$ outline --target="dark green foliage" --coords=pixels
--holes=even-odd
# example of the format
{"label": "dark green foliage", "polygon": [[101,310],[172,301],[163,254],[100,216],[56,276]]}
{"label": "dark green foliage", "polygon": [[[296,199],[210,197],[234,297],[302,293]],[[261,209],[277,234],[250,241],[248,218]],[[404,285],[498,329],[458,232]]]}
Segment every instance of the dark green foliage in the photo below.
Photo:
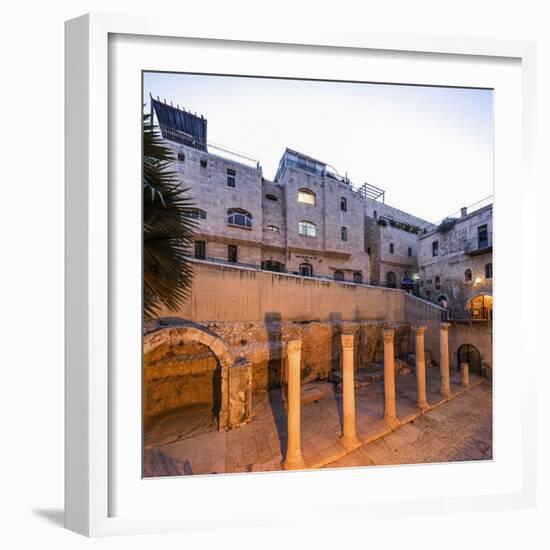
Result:
{"label": "dark green foliage", "polygon": [[189,215],[189,209],[193,206],[191,200],[186,196],[187,190],[180,187],[170,166],[173,157],[169,148],[164,145],[160,132],[152,125],[151,115],[144,115],[143,122],[143,289],[144,317],[146,321],[153,318],[162,305],[174,312],[187,298],[189,294],[193,275],[192,264],[187,258],[191,251],[196,223]]}

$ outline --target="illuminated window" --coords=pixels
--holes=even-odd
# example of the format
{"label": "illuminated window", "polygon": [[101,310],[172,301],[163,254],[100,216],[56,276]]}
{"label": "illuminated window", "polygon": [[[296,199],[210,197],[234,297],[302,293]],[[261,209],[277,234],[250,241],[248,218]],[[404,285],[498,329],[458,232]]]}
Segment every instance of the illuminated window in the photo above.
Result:
{"label": "illuminated window", "polygon": [[226,222],[230,225],[233,225],[248,228],[252,228],[252,215],[248,212],[244,210],[240,209],[229,209],[227,212],[228,217]]}
{"label": "illuminated window", "polygon": [[316,226],[312,223],[308,221],[300,221],[298,225],[298,230],[300,235],[301,235],[309,237],[316,237]]}
{"label": "illuminated window", "polygon": [[298,193],[298,202],[304,203],[306,204],[315,205],[316,203],[316,198],[315,193],[307,189],[300,189]]}

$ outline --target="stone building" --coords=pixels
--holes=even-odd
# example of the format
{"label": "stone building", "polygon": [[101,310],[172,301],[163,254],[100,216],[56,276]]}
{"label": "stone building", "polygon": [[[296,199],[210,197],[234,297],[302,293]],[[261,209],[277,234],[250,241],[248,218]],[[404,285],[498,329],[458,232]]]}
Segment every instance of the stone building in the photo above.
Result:
{"label": "stone building", "polygon": [[342,335],[353,335],[357,376],[371,381],[380,377],[386,343],[383,336],[389,326],[395,333],[395,354],[403,365],[415,363],[416,327],[425,327],[426,361],[433,366],[440,360],[442,310],[438,303],[444,301],[452,314],[447,344],[450,367],[455,371],[466,361],[475,375],[492,375],[492,260],[492,206],[488,204],[467,209],[437,225],[385,204],[385,191],[368,184],[356,186],[323,161],[286,148],[273,181],[265,178],[259,161],[207,142],[207,119],[152,99],[152,107],[166,144],[174,152],[173,172],[194,203],[191,216],[198,221],[194,245],[194,277],[191,295],[176,311],[161,309],[156,320],[144,329],[144,422],[146,447],[173,440],[175,432],[183,439],[218,429],[236,428],[252,420],[252,402],[265,392],[276,392],[287,385],[289,372],[288,344],[301,341],[301,384],[338,383],[342,362]]}
{"label": "stone building", "polygon": [[462,208],[459,214],[445,218],[438,226],[420,235],[418,242],[418,257],[420,276],[420,296],[428,300],[446,305],[452,319],[490,320],[492,316],[492,281],[493,277],[492,256],[492,199],[488,199],[469,208]]}
{"label": "stone building", "polygon": [[417,248],[417,235],[421,228],[430,227],[429,222],[384,204],[384,191],[367,184],[355,187],[326,163],[290,149],[285,150],[273,182],[264,177],[259,162],[244,155],[209,145],[207,141],[207,122],[204,118],[151,98],[152,106],[164,138],[175,154],[174,169],[183,187],[189,188],[196,207],[192,212],[198,223],[194,254],[197,258],[248,265],[274,271],[396,288],[412,289],[418,277]]}

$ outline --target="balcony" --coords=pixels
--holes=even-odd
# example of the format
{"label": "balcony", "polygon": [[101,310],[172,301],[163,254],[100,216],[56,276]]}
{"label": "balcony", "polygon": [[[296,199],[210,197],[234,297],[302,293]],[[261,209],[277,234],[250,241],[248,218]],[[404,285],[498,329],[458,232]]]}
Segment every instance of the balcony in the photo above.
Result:
{"label": "balcony", "polygon": [[487,253],[492,251],[493,246],[492,239],[492,233],[488,233],[487,235],[483,237],[479,236],[466,240],[464,244],[464,253],[465,253],[471,256],[475,256]]}

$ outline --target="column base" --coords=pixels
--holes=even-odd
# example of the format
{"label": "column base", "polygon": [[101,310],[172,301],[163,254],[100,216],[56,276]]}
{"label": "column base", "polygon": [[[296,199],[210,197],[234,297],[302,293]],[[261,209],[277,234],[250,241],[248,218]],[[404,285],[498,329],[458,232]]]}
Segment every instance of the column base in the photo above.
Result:
{"label": "column base", "polygon": [[340,441],[345,448],[345,449],[349,451],[354,449],[360,446],[361,442],[357,436],[348,437],[346,436],[341,436]]}
{"label": "column base", "polygon": [[452,394],[450,390],[440,390],[442,397],[447,398],[451,397]]}
{"label": "column base", "polygon": [[428,410],[430,407],[429,403],[426,401],[422,402],[417,402],[417,407],[424,411]]}
{"label": "column base", "polygon": [[292,458],[286,458],[283,464],[283,470],[302,470],[306,469],[306,465],[301,452],[299,455]]}
{"label": "column base", "polygon": [[385,424],[392,428],[394,428],[400,425],[400,423],[397,417],[395,416],[384,416],[383,420]]}

